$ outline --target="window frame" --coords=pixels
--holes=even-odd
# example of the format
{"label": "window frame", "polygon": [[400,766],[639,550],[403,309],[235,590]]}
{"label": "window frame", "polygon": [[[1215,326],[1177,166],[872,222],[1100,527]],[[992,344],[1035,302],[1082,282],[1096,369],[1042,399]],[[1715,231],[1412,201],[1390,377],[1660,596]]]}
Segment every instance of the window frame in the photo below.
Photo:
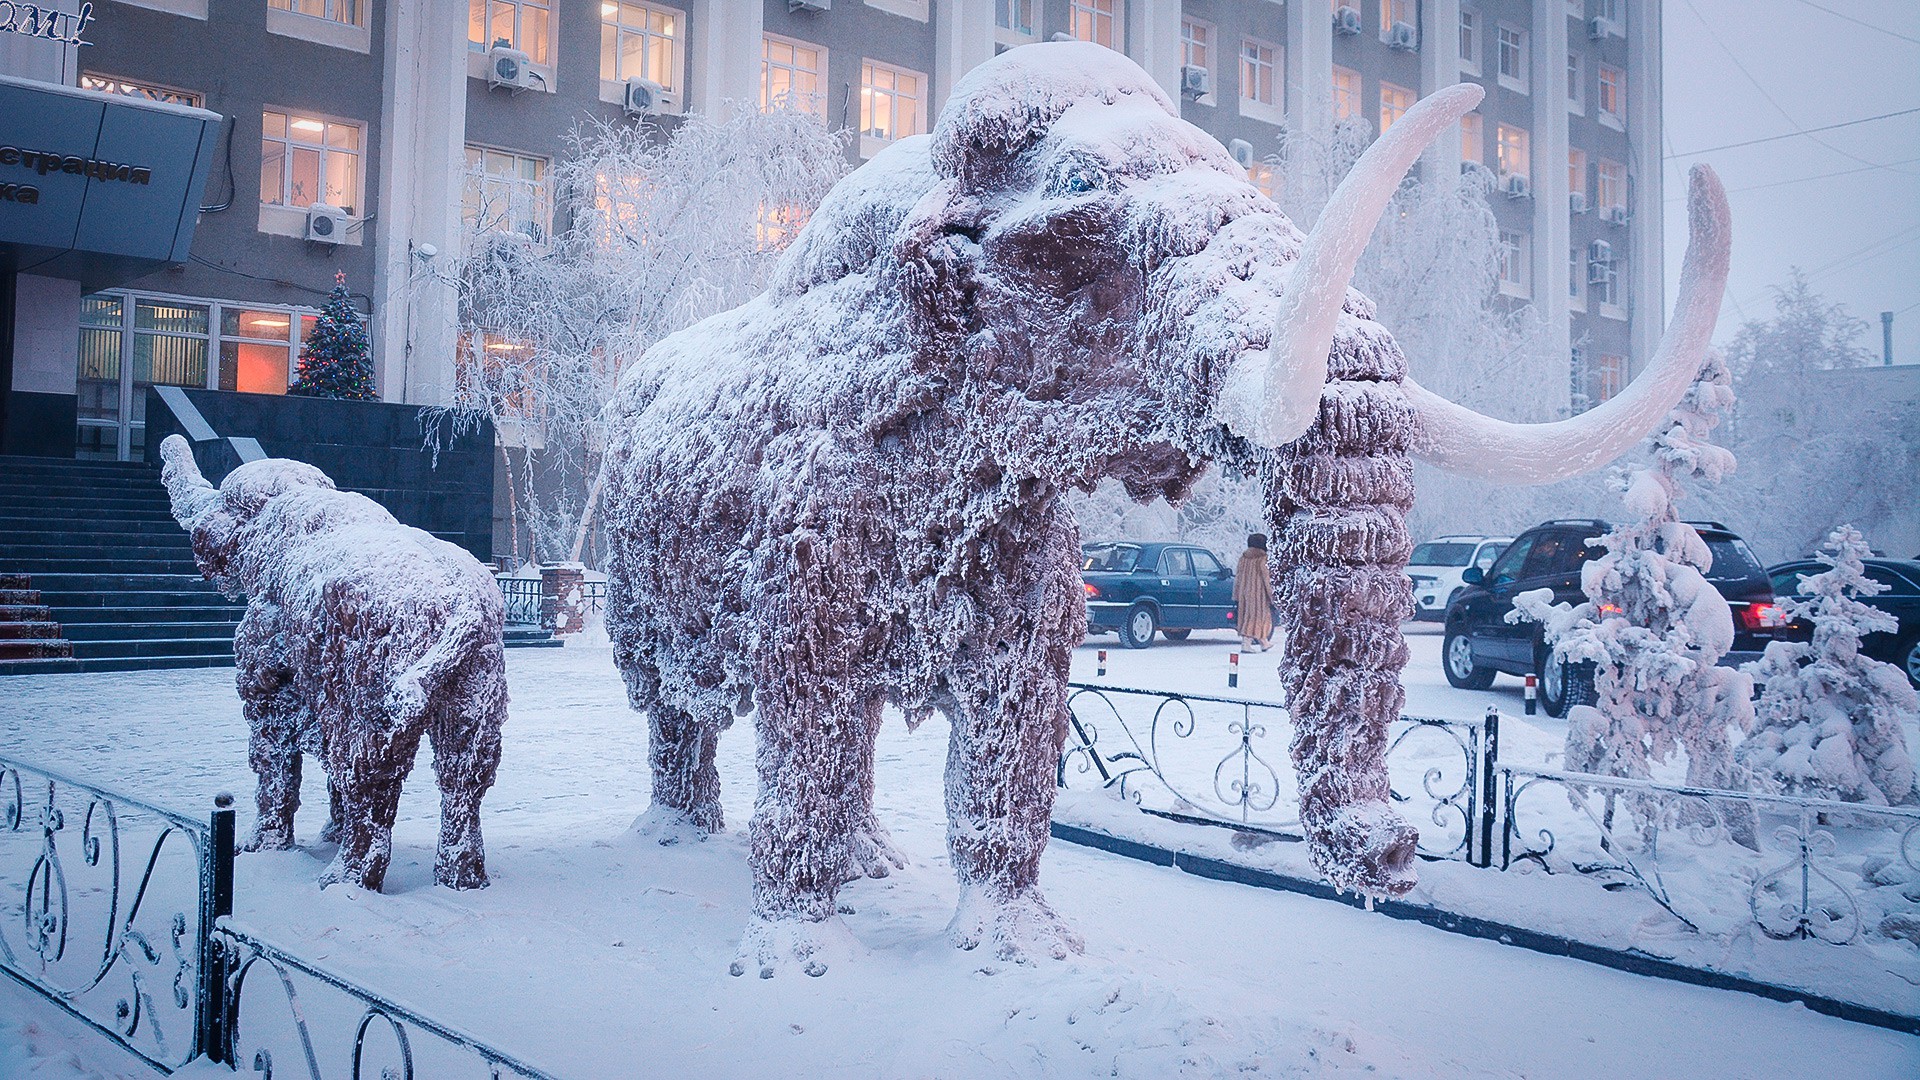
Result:
{"label": "window frame", "polygon": [[[1040,40],[1042,36],[1042,5],[1040,0],[995,0],[994,26],[996,43],[1009,46],[1031,43]],[[1024,30],[1011,24],[1015,17],[1012,13],[1016,8],[1023,8],[1027,12],[1028,22]],[[1002,10],[1008,12],[1006,24],[1002,23]]]}
{"label": "window frame", "polygon": [[[599,75],[602,88],[602,101],[621,101],[628,78],[638,76],[657,82],[647,71],[621,74],[623,38],[638,35],[649,42],[665,40],[668,50],[666,65],[670,79],[662,84],[663,98],[673,112],[681,111],[685,100],[685,71],[687,15],[682,9],[648,0],[607,0],[601,6],[599,21],[601,44]],[[674,32],[665,36],[654,34],[650,25],[640,29],[630,29],[621,20],[627,7],[636,7],[651,15],[665,15],[674,19]],[[605,39],[609,32],[613,33],[612,72],[607,69],[608,54]],[[642,68],[651,66],[651,49],[643,49]],[[615,13],[609,16],[604,9],[611,4]]]}
{"label": "window frame", "polygon": [[[1183,70],[1188,67],[1196,67],[1208,72],[1209,91],[1193,99],[1203,104],[1214,104],[1216,100],[1214,90],[1215,59],[1218,52],[1218,30],[1214,24],[1194,17],[1183,15],[1181,19],[1181,65]],[[1203,61],[1197,64],[1193,61],[1197,49]]]}
{"label": "window frame", "polygon": [[[486,14],[483,24],[490,29],[492,24],[492,6],[496,4],[509,5],[515,9],[513,36],[508,46],[528,55],[530,65],[551,73],[555,67],[554,53],[556,48],[558,7],[561,0],[469,0],[469,26],[468,51],[484,58],[494,44],[494,38],[476,42],[471,36],[473,28],[472,11],[477,3]],[[528,9],[544,11],[545,30],[542,42],[543,50],[539,55],[527,48],[524,41],[526,21],[525,17]],[[482,65],[481,76],[486,74]]]}
{"label": "window frame", "polygon": [[[1332,89],[1331,100],[1333,119],[1336,123],[1361,118],[1360,101],[1363,84],[1362,77],[1358,71],[1335,64],[1332,68]],[[1343,87],[1343,79],[1351,82],[1350,86]],[[1342,108],[1343,92],[1347,107]]]}
{"label": "window frame", "polygon": [[[1469,162],[1485,167],[1484,116],[1476,110],[1463,115],[1460,122],[1461,142],[1461,159],[1463,163]],[[1469,143],[1472,147],[1472,155],[1467,154]]]}
{"label": "window frame", "polygon": [[[819,117],[824,124],[827,119],[826,84],[830,51],[825,45],[763,31],[760,97],[762,111],[772,108],[771,75],[775,69],[789,72],[787,93],[796,109]],[[803,72],[812,75],[817,89],[803,96],[795,90],[796,76]],[[769,47],[777,45],[792,49],[794,63],[777,63],[768,55]],[[800,67],[798,63],[801,52],[813,53],[818,64],[817,71]]]}
{"label": "window frame", "polygon": [[[1284,119],[1284,50],[1276,43],[1244,34],[1241,39],[1237,65],[1239,81],[1238,94],[1240,115],[1273,123],[1281,123]],[[1250,70],[1257,67],[1268,68],[1270,101],[1264,101],[1248,95]],[[1249,55],[1250,51],[1264,51],[1268,58],[1264,63],[1256,57]]]}
{"label": "window frame", "polygon": [[[1495,68],[1498,85],[1520,94],[1530,94],[1530,35],[1527,30],[1504,23],[1496,23],[1494,42],[1496,47]],[[1512,35],[1517,74],[1510,75],[1507,71],[1508,35]]]}
{"label": "window frame", "polygon": [[1596,361],[1591,369],[1589,393],[1595,406],[1609,400],[1623,391],[1629,381],[1627,357],[1621,354],[1603,353],[1596,356]]}
{"label": "window frame", "polygon": [[[928,74],[863,56],[860,81],[860,119],[859,134],[862,158],[871,158],[886,146],[902,138],[927,131],[927,98],[930,87]],[[868,134],[872,96],[883,93],[894,100],[889,114],[893,119],[893,133],[885,137]],[[898,119],[900,115],[898,83],[902,75],[916,80],[912,99],[915,105],[912,131],[898,131]],[[875,71],[884,71],[894,75],[894,87],[883,90],[872,83],[871,77]]]}
{"label": "window frame", "polygon": [[[468,142],[464,146],[469,164],[463,178],[461,220],[468,234],[523,235],[535,245],[544,246],[551,241],[553,230],[554,202],[553,161],[550,157],[493,145]],[[485,202],[489,186],[504,188],[510,208],[517,190],[531,190],[532,231],[493,227],[469,216],[467,195],[477,183],[480,201]],[[496,178],[484,169],[489,154],[512,157],[515,171],[511,177]],[[518,173],[523,163],[534,163],[541,167],[541,175],[533,181],[526,181]],[[511,220],[514,215],[510,211],[495,221],[509,226],[520,224]]]}
{"label": "window frame", "polygon": [[1571,311],[1583,313],[1587,312],[1587,269],[1586,244],[1575,243],[1570,245],[1568,306]]}
{"label": "window frame", "polygon": [[[1383,135],[1393,122],[1404,116],[1418,99],[1417,92],[1382,80],[1379,84],[1378,133]],[[1388,101],[1390,92],[1404,96],[1404,104],[1398,105],[1398,111],[1390,118],[1388,117],[1389,105]]]}
{"label": "window frame", "polygon": [[[1624,69],[1601,62],[1598,66],[1596,106],[1597,118],[1602,125],[1625,131],[1625,113],[1626,73]],[[1614,100],[1615,109],[1608,109],[1607,102],[1610,95]]]}
{"label": "window frame", "polygon": [[[368,126],[365,122],[326,114],[266,104],[262,106],[262,171],[265,169],[266,143],[273,142],[285,147],[281,168],[281,194],[291,198],[292,174],[290,165],[295,147],[317,151],[320,155],[319,174],[320,196],[304,206],[281,200],[267,201],[263,187],[260,206],[282,208],[299,212],[303,222],[301,235],[304,235],[304,219],[311,206],[324,201],[327,184],[327,163],[332,155],[342,154],[356,158],[352,206],[340,205],[352,220],[365,218],[367,138]],[[326,131],[324,127],[316,142],[295,143],[291,135],[296,120],[353,128],[357,133],[355,148],[351,151],[326,145]],[[266,134],[265,118],[268,113],[284,117],[286,134],[275,136]]]}
{"label": "window frame", "polygon": [[[1416,49],[1419,42],[1419,26],[1416,0],[1378,0],[1376,7],[1378,19],[1378,38],[1383,43],[1390,43],[1392,26],[1396,23],[1403,22],[1412,27],[1414,31]],[[1406,17],[1397,19],[1394,15],[1404,13]]]}
{"label": "window frame", "polygon": [[1566,107],[1569,113],[1582,116],[1586,115],[1585,92],[1585,59],[1583,55],[1573,50],[1568,50],[1566,74]]}
{"label": "window frame", "polygon": [[1459,9],[1456,50],[1461,73],[1478,76],[1482,73],[1481,53],[1483,48],[1484,20],[1476,8],[1463,4]]}
{"label": "window frame", "polygon": [[[280,10],[292,15],[363,29],[367,26],[367,8],[371,5],[365,0],[267,0],[267,7],[271,10]],[[321,14],[298,10],[296,4],[317,4],[323,9]],[[352,7],[353,18],[341,18],[332,13],[341,6]]]}
{"label": "window frame", "polygon": [[1594,204],[1599,210],[1619,209],[1624,211],[1627,207],[1627,173],[1625,165],[1602,157],[1596,163],[1596,183]]}
{"label": "window frame", "polygon": [[1531,299],[1530,235],[1519,230],[1500,228],[1497,234],[1500,251],[1497,277],[1500,292],[1504,295],[1520,299]]}
{"label": "window frame", "polygon": [[1568,147],[1568,187],[1569,195],[1578,194],[1586,197],[1588,209],[1592,210],[1593,204],[1588,182],[1588,156],[1582,148]]}
{"label": "window frame", "polygon": [[[1530,130],[1516,125],[1501,122],[1496,124],[1496,139],[1495,172],[1503,183],[1507,177],[1517,175],[1525,178],[1531,183],[1531,149]],[[1510,157],[1517,157],[1520,168],[1516,169],[1508,167],[1513,163]],[[1515,153],[1509,154],[1510,143],[1515,147]],[[1518,137],[1513,139],[1509,138],[1510,133]]]}
{"label": "window frame", "polygon": [[[1070,0],[1068,7],[1068,34],[1071,38],[1100,45],[1118,52],[1126,53],[1126,0]],[[1107,26],[1112,39],[1108,41],[1099,40],[1098,31],[1103,24]],[[1086,36],[1082,36],[1083,16],[1085,21]]]}

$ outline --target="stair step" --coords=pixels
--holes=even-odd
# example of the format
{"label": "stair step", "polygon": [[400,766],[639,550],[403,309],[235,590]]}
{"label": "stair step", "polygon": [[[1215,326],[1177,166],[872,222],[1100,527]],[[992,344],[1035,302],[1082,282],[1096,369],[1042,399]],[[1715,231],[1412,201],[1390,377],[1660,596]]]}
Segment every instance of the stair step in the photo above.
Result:
{"label": "stair step", "polygon": [[109,590],[76,590],[47,596],[45,602],[62,621],[75,622],[89,618],[108,618],[112,612],[150,608],[224,606],[237,616],[245,608],[242,601],[228,602],[208,585],[205,591],[194,590],[129,592]]}
{"label": "stair step", "polygon": [[0,676],[160,670],[220,667],[231,667],[235,663],[232,656],[196,656],[119,657],[84,659],[0,660]]}
{"label": "stair step", "polygon": [[190,544],[189,534],[170,518],[166,520],[132,521],[118,519],[96,522],[65,521],[46,519],[17,519],[12,523],[0,518],[0,542],[26,545],[93,546],[133,542],[147,545]]}
{"label": "stair step", "polygon": [[153,638],[80,641],[69,643],[74,657],[80,659],[124,657],[219,655],[232,656],[231,636],[224,638]]}
{"label": "stair step", "polygon": [[142,538],[128,538],[118,543],[97,543],[72,546],[54,543],[29,544],[8,542],[0,538],[0,565],[16,565],[29,560],[60,560],[68,558],[80,560],[109,560],[141,563],[192,558],[192,548],[182,535],[177,544],[128,543]]}
{"label": "stair step", "polygon": [[0,640],[9,639],[28,639],[49,640],[62,639],[61,624],[49,620],[15,621],[0,618]]}
{"label": "stair step", "polygon": [[68,657],[72,655],[72,644],[64,640],[44,638],[28,638],[14,639],[0,638],[0,660],[30,660]]}
{"label": "stair step", "polygon": [[32,588],[28,575],[12,573],[0,573],[0,589],[13,590],[24,590]]}
{"label": "stair step", "polygon": [[38,576],[58,572],[86,573],[112,575],[130,573],[135,568],[148,572],[180,575],[197,574],[194,562],[188,557],[149,560],[96,558],[10,558],[5,560],[10,567]]}
{"label": "stair step", "polygon": [[0,588],[0,608],[12,606],[34,606],[39,604],[39,590],[24,588]]}
{"label": "stair step", "polygon": [[0,604],[0,623],[46,621],[51,619],[50,606],[43,604]]}
{"label": "stair step", "polygon": [[169,526],[178,530],[179,526],[166,508],[137,509],[109,508],[75,509],[71,508],[22,508],[15,504],[0,504],[0,528],[25,529],[45,529],[51,527],[85,528],[104,523],[118,524],[126,522]]}
{"label": "stair step", "polygon": [[220,639],[230,644],[238,622],[237,618],[222,622],[200,621],[107,622],[91,623],[82,622],[65,624],[64,638],[75,643],[105,641],[132,641],[153,639],[188,640]]}
{"label": "stair step", "polygon": [[84,607],[76,606],[63,608],[60,613],[60,621],[71,630],[79,626],[105,623],[150,624],[161,623],[180,624],[203,623],[219,623],[230,627],[239,621],[245,609],[238,603],[219,606],[169,605],[122,606],[105,605]]}

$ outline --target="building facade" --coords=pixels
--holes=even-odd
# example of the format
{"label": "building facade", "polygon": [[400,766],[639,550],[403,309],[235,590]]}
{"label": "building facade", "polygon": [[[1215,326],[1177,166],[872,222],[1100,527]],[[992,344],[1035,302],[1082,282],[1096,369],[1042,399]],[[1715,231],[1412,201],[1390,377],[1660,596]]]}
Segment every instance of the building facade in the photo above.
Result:
{"label": "building facade", "polygon": [[457,347],[451,269],[472,225],[538,239],[555,225],[551,172],[580,121],[671,123],[672,114],[755,106],[784,93],[851,137],[848,154],[864,159],[892,140],[927,130],[961,74],[1004,49],[1063,36],[1095,41],[1131,55],[1180,102],[1184,117],[1229,144],[1244,143],[1256,168],[1283,130],[1328,130],[1337,118],[1365,120],[1377,132],[1423,95],[1461,80],[1484,84],[1488,96],[1455,145],[1429,152],[1428,176],[1454,176],[1456,160],[1491,170],[1503,243],[1502,292],[1545,313],[1566,366],[1539,376],[1566,382],[1570,409],[1610,395],[1650,356],[1662,326],[1660,0],[467,0],[100,0],[77,45],[0,42],[0,75],[215,115],[219,123],[189,254],[78,280],[14,259],[7,264],[0,452],[140,458],[145,385],[166,383],[263,393],[285,392],[302,337],[339,271],[368,318],[382,398],[400,403],[441,404],[451,391]]}

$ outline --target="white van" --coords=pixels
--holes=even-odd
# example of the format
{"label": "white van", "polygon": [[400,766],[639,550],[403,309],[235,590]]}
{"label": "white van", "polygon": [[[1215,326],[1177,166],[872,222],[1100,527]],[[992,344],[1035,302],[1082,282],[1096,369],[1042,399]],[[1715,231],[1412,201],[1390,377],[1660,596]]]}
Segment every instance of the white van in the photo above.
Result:
{"label": "white van", "polygon": [[1415,606],[1414,619],[1420,621],[1441,621],[1451,600],[1463,587],[1462,573],[1469,567],[1478,567],[1484,572],[1512,541],[1513,537],[1492,537],[1473,535],[1448,535],[1420,544],[1413,549],[1407,573],[1413,581]]}

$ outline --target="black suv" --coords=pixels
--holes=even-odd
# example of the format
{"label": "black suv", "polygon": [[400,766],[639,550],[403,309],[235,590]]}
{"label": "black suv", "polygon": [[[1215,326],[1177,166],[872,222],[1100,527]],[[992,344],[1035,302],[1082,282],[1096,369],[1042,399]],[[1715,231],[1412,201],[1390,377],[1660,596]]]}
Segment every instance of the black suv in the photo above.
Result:
{"label": "black suv", "polygon": [[[1595,541],[1612,527],[1600,520],[1554,520],[1523,532],[1485,572],[1470,567],[1463,576],[1467,586],[1446,609],[1442,664],[1451,686],[1476,690],[1490,686],[1497,672],[1539,675],[1540,702],[1550,716],[1562,716],[1569,705],[1593,701],[1591,664],[1570,665],[1552,656],[1538,622],[1507,622],[1515,594],[1551,587],[1554,602],[1584,603],[1580,578],[1582,565],[1606,553]],[[1718,522],[1691,522],[1707,545],[1713,561],[1706,579],[1728,600],[1734,616],[1735,646],[1720,662],[1728,667],[1756,659],[1786,620],[1775,602],[1772,582],[1744,541]]]}

